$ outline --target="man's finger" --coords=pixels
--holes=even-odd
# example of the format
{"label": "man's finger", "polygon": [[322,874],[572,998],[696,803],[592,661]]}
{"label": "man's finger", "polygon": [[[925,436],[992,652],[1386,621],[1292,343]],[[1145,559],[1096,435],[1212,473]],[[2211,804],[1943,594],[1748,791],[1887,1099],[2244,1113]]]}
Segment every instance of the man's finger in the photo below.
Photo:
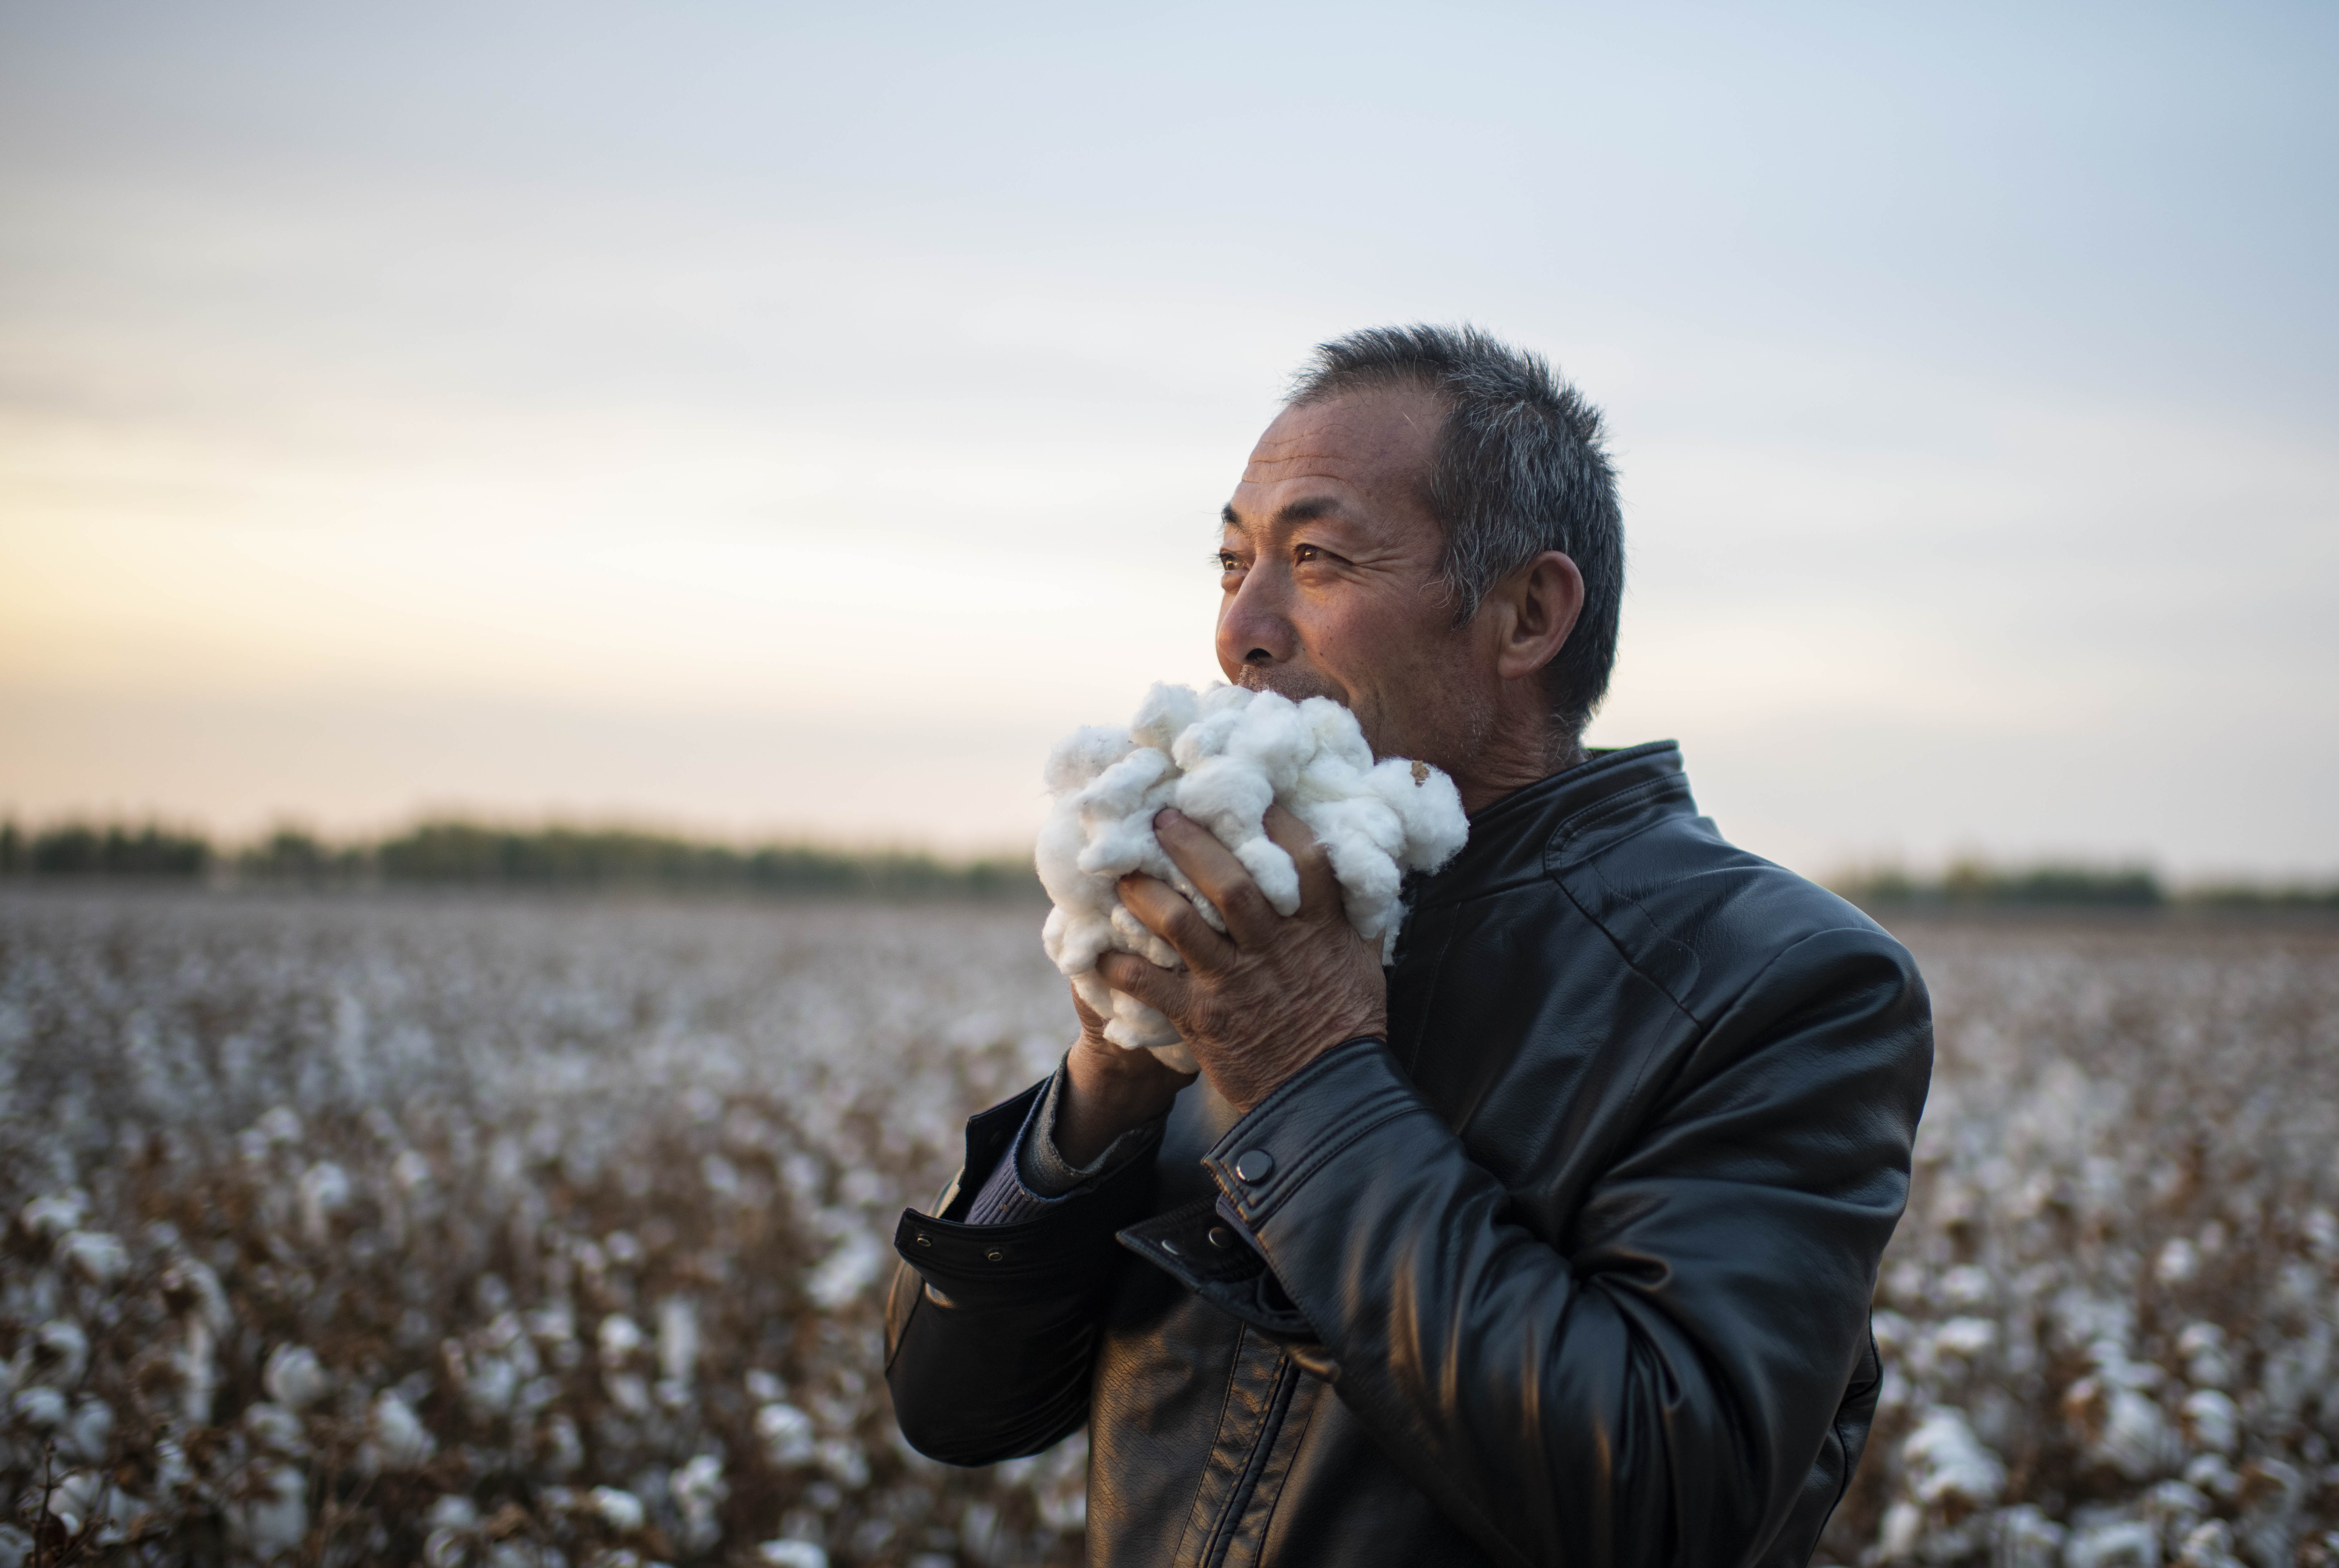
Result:
{"label": "man's finger", "polygon": [[1143,925],[1168,942],[1192,971],[1208,971],[1221,968],[1230,954],[1228,939],[1210,927],[1187,898],[1167,883],[1150,876],[1133,874],[1122,878],[1117,887],[1122,902]]}
{"label": "man's finger", "polygon": [[1189,979],[1182,973],[1160,967],[1137,955],[1117,952],[1105,954],[1098,960],[1097,971],[1110,988],[1136,999],[1173,1019],[1183,1012]]}
{"label": "man's finger", "polygon": [[1166,853],[1219,912],[1235,943],[1248,946],[1271,942],[1279,917],[1242,863],[1206,827],[1171,808],[1156,814],[1155,833]]}
{"label": "man's finger", "polygon": [[1292,857],[1298,871],[1301,895],[1300,913],[1345,919],[1345,900],[1327,852],[1306,823],[1279,804],[1269,805],[1262,823],[1268,837]]}

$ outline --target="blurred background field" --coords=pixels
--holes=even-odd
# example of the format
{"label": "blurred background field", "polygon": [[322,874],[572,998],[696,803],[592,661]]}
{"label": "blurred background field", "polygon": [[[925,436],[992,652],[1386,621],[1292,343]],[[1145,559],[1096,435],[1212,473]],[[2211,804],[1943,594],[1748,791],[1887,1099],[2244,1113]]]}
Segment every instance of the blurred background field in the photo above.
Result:
{"label": "blurred background field", "polygon": [[[342,896],[18,882],[0,896],[0,1207],[8,1215],[0,1315],[7,1401],[0,1484],[36,1504],[51,1463],[52,1514],[150,1561],[989,1564],[1077,1562],[1082,1520],[1082,1444],[986,1472],[947,1471],[904,1450],[888,1419],[880,1372],[881,1300],[898,1209],[927,1200],[956,1166],[962,1118],[1045,1072],[1065,1040],[1066,1009],[1027,903],[567,898],[399,891]],[[1874,1439],[1822,1555],[1837,1563],[2289,1567],[2339,1559],[2339,926],[2324,920],[2063,912],[1898,918],[1937,994],[1941,1054],[1910,1207],[1878,1287],[1888,1378]]]}
{"label": "blurred background field", "polygon": [[607,1550],[672,1561],[751,1561],[765,1540],[823,1543],[832,1563],[1048,1561],[1071,1553],[1082,1511],[1079,1452],[974,1476],[943,1471],[897,1444],[879,1389],[880,1299],[899,1208],[929,1199],[955,1166],[963,1116],[1040,1076],[1061,1047],[1059,984],[1039,952],[1030,908],[603,906],[488,900],[229,899],[156,892],[9,894],[0,905],[0,1188],[12,1218],[0,1313],[12,1386],[5,1474],[11,1505],[37,1486],[49,1438],[67,1475],[57,1507],[126,1537],[159,1529],[172,1554],[331,1562],[587,1561]]}

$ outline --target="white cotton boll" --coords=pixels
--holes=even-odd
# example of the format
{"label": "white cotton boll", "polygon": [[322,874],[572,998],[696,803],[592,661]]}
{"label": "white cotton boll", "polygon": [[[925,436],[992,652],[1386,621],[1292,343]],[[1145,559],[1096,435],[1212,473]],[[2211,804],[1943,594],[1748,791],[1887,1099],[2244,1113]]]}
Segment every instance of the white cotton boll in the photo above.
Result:
{"label": "white cotton boll", "polygon": [[426,1517],[426,1524],[430,1529],[466,1532],[476,1529],[479,1523],[479,1514],[476,1504],[469,1496],[460,1494],[447,1494],[437,1499]]}
{"label": "white cotton boll", "polygon": [[2186,1436],[2196,1450],[2231,1455],[2235,1450],[2240,1432],[2240,1415],[2235,1402],[2224,1392],[2213,1389],[2202,1389],[2186,1395],[2181,1407],[2182,1424]]}
{"label": "white cotton boll", "polygon": [[1973,1265],[1961,1265],[1947,1270],[1941,1277],[1938,1293],[1943,1303],[1953,1309],[1967,1310],[1986,1307],[1993,1301],[1996,1292],[1994,1283],[1987,1270]]}
{"label": "white cotton boll", "polygon": [[1080,729],[1057,745],[1046,764],[1045,783],[1051,793],[1063,793],[1085,785],[1135,747],[1129,735],[1105,727],[1091,726]]}
{"label": "white cotton boll", "polygon": [[104,1287],[113,1286],[130,1270],[129,1254],[118,1237],[109,1233],[77,1230],[68,1234],[58,1248],[61,1262],[94,1286]]}
{"label": "white cotton boll", "polygon": [[273,1402],[290,1410],[300,1411],[317,1402],[331,1391],[331,1379],[319,1358],[308,1347],[295,1344],[281,1345],[268,1358],[262,1381]]}
{"label": "white cotton boll", "polygon": [[2151,1525],[2139,1520],[2114,1520],[2075,1530],[2065,1545],[2064,1568],[2153,1568],[2160,1560],[2159,1542]]}
{"label": "white cotton boll", "polygon": [[760,1407],[754,1421],[755,1430],[772,1464],[783,1468],[810,1462],[816,1453],[816,1426],[811,1415],[792,1405],[775,1402]]}
{"label": "white cotton boll", "polygon": [[[73,1529],[94,1525],[95,1544],[118,1544],[148,1505],[133,1493],[123,1488],[116,1476],[102,1468],[76,1470],[59,1477],[50,1506],[61,1524],[68,1517],[75,1521]],[[46,1558],[50,1562],[73,1562],[82,1555],[69,1549]]]}
{"label": "white cotton boll", "polygon": [[307,1450],[301,1422],[297,1415],[279,1405],[263,1401],[247,1406],[242,1416],[242,1426],[254,1444],[263,1450],[289,1457],[303,1455]]}
{"label": "white cotton boll", "polygon": [[[1204,701],[1189,687],[1164,683],[1154,685],[1141,703],[1125,740],[1130,746],[1142,746],[1167,753],[1173,749],[1178,736],[1192,726],[1203,715]],[[1104,728],[1094,733],[1111,735],[1117,733]]]}
{"label": "white cotton boll", "polygon": [[712,1454],[700,1454],[675,1471],[669,1485],[678,1507],[687,1514],[701,1512],[710,1514],[729,1495],[729,1488],[724,1478],[722,1460]]}
{"label": "white cotton boll", "polygon": [[69,1319],[58,1318],[42,1324],[35,1333],[29,1363],[32,1376],[59,1387],[69,1388],[78,1384],[88,1365],[90,1350],[88,1336],[79,1325]]}
{"label": "white cotton boll", "polygon": [[873,1235],[858,1230],[843,1238],[824,1260],[805,1277],[805,1293],[824,1311],[837,1311],[859,1297],[883,1276],[886,1267],[893,1261],[891,1252]]}
{"label": "white cotton boll", "polygon": [[2164,1466],[2172,1447],[2168,1425],[2158,1405],[2139,1392],[2126,1388],[2113,1388],[2107,1392],[2090,1449],[2091,1455],[2134,1480],[2148,1479]]}
{"label": "white cotton boll", "polygon": [[15,1416],[33,1431],[45,1433],[63,1425],[68,1418],[69,1405],[66,1395],[55,1388],[36,1386],[20,1391],[15,1395],[11,1407]]}
{"label": "white cotton boll", "polygon": [[1913,1503],[1904,1499],[1894,1503],[1885,1512],[1879,1529],[1878,1546],[1880,1555],[1888,1562],[1904,1562],[1914,1556],[1923,1534],[1924,1512]]}
{"label": "white cotton boll", "polygon": [[1974,1360],[1998,1342],[1997,1325],[1989,1319],[1972,1317],[1960,1317],[1948,1320],[1932,1332],[1931,1346],[1937,1356],[1948,1356],[1969,1361]]}
{"label": "white cotton boll", "polygon": [[353,1197],[353,1187],[344,1169],[331,1161],[321,1161],[311,1167],[300,1179],[300,1198],[303,1232],[311,1245],[321,1248],[331,1243],[333,1219],[349,1209]]}
{"label": "white cotton boll", "polygon": [[638,1374],[605,1372],[602,1380],[604,1389],[614,1405],[626,1415],[638,1418],[647,1416],[651,1411],[651,1390],[649,1381]]}
{"label": "white cotton boll", "polygon": [[567,1476],[574,1474],[585,1464],[587,1457],[579,1431],[573,1418],[565,1414],[556,1414],[546,1422],[541,1431],[543,1464],[548,1472],[556,1476]]}
{"label": "white cotton boll", "polygon": [[265,1562],[297,1548],[307,1532],[307,1478],[301,1469],[285,1464],[247,1480],[241,1493],[224,1510],[231,1537],[253,1559]]}
{"label": "white cotton boll", "polygon": [[1902,1444],[1901,1455],[1912,1491],[1920,1504],[1960,1514],[1996,1503],[2007,1479],[2002,1461],[1976,1436],[1962,1412],[1942,1405],[1929,1411]]}
{"label": "white cotton boll", "polygon": [[25,1204],[20,1213],[20,1221],[27,1231],[44,1239],[54,1239],[76,1229],[88,1210],[89,1203],[86,1195],[76,1189],[64,1193],[37,1197]]}
{"label": "white cotton boll", "polygon": [[372,1434],[366,1449],[373,1469],[404,1471],[419,1468],[431,1458],[436,1449],[435,1440],[411,1406],[393,1392],[383,1392],[377,1397],[372,1411]]}
{"label": "white cotton boll", "polygon": [[2197,1322],[2188,1325],[2178,1336],[2177,1352],[2186,1360],[2187,1379],[2197,1387],[2223,1389],[2230,1386],[2234,1374],[2224,1331],[2216,1325]]}
{"label": "white cotton boll", "polygon": [[1150,691],[1127,732],[1086,727],[1057,745],[1045,774],[1055,804],[1038,841],[1037,867],[1053,906],[1042,931],[1043,947],[1085,1004],[1106,1019],[1106,1038],[1128,1049],[1148,1049],[1181,1071],[1196,1066],[1171,1023],[1158,1011],[1104,985],[1094,966],[1109,952],[1132,952],[1165,968],[1179,967],[1176,952],[1120,905],[1116,883],[1130,872],[1158,876],[1190,898],[1207,922],[1223,931],[1224,921],[1167,857],[1153,832],[1153,816],[1170,805],[1207,827],[1246,868],[1272,908],[1288,917],[1300,902],[1298,867],[1264,830],[1266,810],[1278,802],[1308,826],[1326,851],[1352,925],[1388,960],[1403,919],[1402,882],[1406,872],[1432,873],[1449,862],[1466,838],[1467,822],[1451,780],[1427,764],[1394,758],[1376,762],[1352,713],[1327,697],[1301,701],[1222,685],[1203,692],[1165,684]]}
{"label": "white cotton boll", "polygon": [[2235,1553],[2234,1531],[2224,1520],[2210,1520],[2193,1525],[2179,1538],[2175,1560],[2180,1568],[2244,1568],[2242,1561]]}
{"label": "white cotton boll", "polygon": [[837,1483],[852,1490],[858,1490],[868,1485],[870,1472],[865,1455],[857,1445],[845,1437],[822,1440],[816,1446],[815,1457],[823,1471]]}
{"label": "white cotton boll", "polygon": [[621,1314],[613,1314],[604,1317],[598,1327],[597,1339],[599,1359],[605,1367],[617,1368],[623,1366],[642,1349],[646,1342],[643,1332],[631,1318]]}
{"label": "white cotton boll", "polygon": [[646,1514],[644,1504],[635,1494],[622,1489],[603,1485],[595,1487],[590,1494],[592,1506],[603,1522],[614,1532],[621,1535],[640,1532],[646,1524]]}
{"label": "white cotton boll", "polygon": [[723,1462],[711,1454],[701,1454],[674,1473],[674,1506],[683,1514],[683,1544],[696,1552],[705,1552],[723,1538],[723,1524],[718,1514],[725,1499],[730,1497],[730,1485],[723,1477]]}
{"label": "white cotton boll", "polygon": [[104,1401],[90,1396],[74,1405],[64,1425],[59,1450],[70,1459],[93,1464],[102,1461],[107,1454],[116,1418],[111,1407]]}
{"label": "white cotton boll", "polygon": [[1993,1539],[1993,1558],[1999,1568],[2057,1568],[2068,1531],[2033,1504],[2023,1504],[1999,1511],[1991,1523],[1989,1533]]}
{"label": "white cotton boll", "polygon": [[656,1354],[663,1378],[686,1386],[693,1380],[697,1364],[701,1339],[696,1304],[686,1297],[667,1297],[659,1303],[657,1313],[658,1327]]}
{"label": "white cotton boll", "polygon": [[2185,1466],[2184,1478],[2186,1484],[2216,1499],[2230,1503],[2239,1494],[2243,1480],[2224,1455],[2207,1453],[2196,1457]]}
{"label": "white cotton boll", "polygon": [[407,1149],[400,1151],[392,1161],[390,1167],[391,1179],[401,1193],[410,1195],[430,1181],[432,1173],[429,1159],[417,1150]]}

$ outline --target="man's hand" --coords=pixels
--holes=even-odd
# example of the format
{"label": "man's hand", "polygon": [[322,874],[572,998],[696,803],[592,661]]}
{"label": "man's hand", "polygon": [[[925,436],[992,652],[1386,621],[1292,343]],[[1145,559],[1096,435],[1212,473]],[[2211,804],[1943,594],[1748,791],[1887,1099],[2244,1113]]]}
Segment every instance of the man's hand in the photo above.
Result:
{"label": "man's hand", "polygon": [[1172,809],[1158,814],[1154,828],[1166,853],[1220,912],[1228,930],[1213,931],[1186,897],[1158,879],[1133,874],[1120,883],[1121,901],[1140,922],[1175,948],[1188,967],[1181,973],[1124,952],[1106,955],[1097,968],[1109,985],[1156,1008],[1176,1024],[1204,1073],[1229,1104],[1246,1112],[1318,1055],[1348,1040],[1386,1031],[1386,984],[1377,952],[1350,926],[1329,861],[1305,824],[1281,806],[1271,806],[1264,822],[1269,838],[1292,856],[1299,873],[1301,905],[1291,918],[1278,915],[1239,862],[1210,832]]}
{"label": "man's hand", "polygon": [[1086,1166],[1120,1136],[1164,1113],[1180,1090],[1194,1080],[1194,1074],[1179,1072],[1163,1064],[1151,1051],[1121,1048],[1104,1038],[1105,1020],[1087,1006],[1074,991],[1072,1000],[1082,1032],[1067,1058],[1067,1080],[1060,1093],[1052,1135],[1058,1153],[1072,1167]]}

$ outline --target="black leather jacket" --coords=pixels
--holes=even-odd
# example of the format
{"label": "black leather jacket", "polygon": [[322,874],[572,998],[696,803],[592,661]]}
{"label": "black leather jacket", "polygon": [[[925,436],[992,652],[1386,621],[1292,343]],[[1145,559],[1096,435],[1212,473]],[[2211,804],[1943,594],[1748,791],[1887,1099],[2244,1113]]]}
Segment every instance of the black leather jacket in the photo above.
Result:
{"label": "black leather jacket", "polygon": [[1389,1038],[1337,1048],[1239,1118],[1201,1081],[1181,1093],[1158,1147],[1036,1221],[972,1228],[955,1219],[1021,1128],[1037,1089],[971,1121],[966,1170],[935,1218],[905,1211],[889,1317],[889,1382],[907,1439],[933,1457],[972,1465],[1032,1453],[1090,1424],[1090,1558],[1098,1565],[1804,1563],[1860,1455],[1880,1376],[1867,1322],[1879,1257],[1900,1215],[1932,1054],[1929,1000],[1908,953],[1836,896],[1727,843],[1695,809],[1673,745],[1661,743],[1600,755],[1484,810],[1456,863],[1420,886],[1389,978]]}

